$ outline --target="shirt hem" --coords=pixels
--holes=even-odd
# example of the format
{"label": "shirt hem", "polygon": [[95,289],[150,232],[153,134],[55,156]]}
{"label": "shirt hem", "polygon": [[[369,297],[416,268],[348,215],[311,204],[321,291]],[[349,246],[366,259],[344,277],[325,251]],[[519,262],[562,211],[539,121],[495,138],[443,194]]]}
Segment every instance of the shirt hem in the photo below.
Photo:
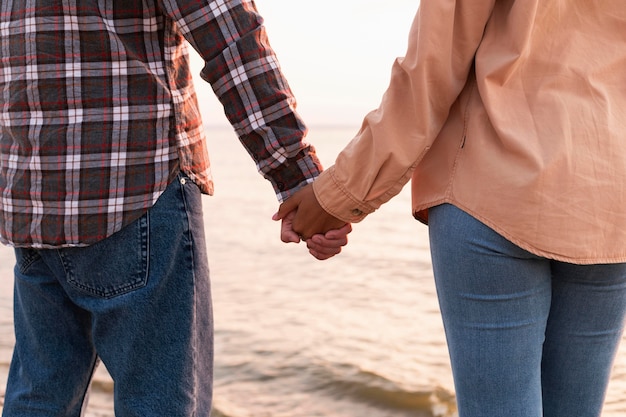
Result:
{"label": "shirt hem", "polygon": [[413,216],[423,224],[428,225],[428,209],[443,204],[450,204],[465,212],[487,226],[512,243],[525,250],[537,256],[557,261],[579,265],[609,264],[626,263],[626,254],[612,256],[592,257],[580,257],[563,255],[539,248],[528,242],[513,236],[494,222],[455,200],[447,198],[413,206]]}

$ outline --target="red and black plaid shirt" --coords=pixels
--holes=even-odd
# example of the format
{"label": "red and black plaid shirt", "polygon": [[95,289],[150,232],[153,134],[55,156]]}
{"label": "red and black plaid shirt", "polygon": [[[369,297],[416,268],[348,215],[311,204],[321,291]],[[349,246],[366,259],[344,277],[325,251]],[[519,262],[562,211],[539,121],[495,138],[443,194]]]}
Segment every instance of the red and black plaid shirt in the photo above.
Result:
{"label": "red and black plaid shirt", "polygon": [[305,127],[295,111],[295,101],[267,39],[263,23],[253,1],[217,0],[1,0],[0,5],[0,237],[4,243],[37,248],[88,245],[113,234],[144,213],[153,204],[180,169],[209,194],[213,193],[210,168],[198,105],[189,70],[186,40],[206,61],[201,76],[211,84],[239,138],[254,158],[260,172],[272,182],[280,201],[317,176],[321,168],[312,147],[304,142]]}

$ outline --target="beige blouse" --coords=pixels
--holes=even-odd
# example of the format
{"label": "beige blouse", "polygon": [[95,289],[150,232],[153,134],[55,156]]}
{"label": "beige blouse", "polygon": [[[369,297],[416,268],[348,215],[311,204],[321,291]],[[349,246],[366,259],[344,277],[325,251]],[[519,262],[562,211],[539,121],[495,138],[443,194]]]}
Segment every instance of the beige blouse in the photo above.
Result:
{"label": "beige blouse", "polygon": [[313,185],[320,204],[335,217],[356,223],[394,196],[412,178],[413,213],[420,221],[427,222],[427,208],[446,202],[456,205],[526,250],[545,257],[581,264],[626,262],[626,9],[622,0],[423,0],[411,29],[407,54],[394,62],[390,84],[378,109],[367,115],[359,133],[339,155],[334,165],[325,171]]}

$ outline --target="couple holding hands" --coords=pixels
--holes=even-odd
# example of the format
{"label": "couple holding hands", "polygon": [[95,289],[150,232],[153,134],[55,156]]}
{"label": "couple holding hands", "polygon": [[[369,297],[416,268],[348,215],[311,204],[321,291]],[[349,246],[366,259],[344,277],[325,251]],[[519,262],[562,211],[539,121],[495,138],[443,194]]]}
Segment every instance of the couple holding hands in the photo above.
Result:
{"label": "couple holding hands", "polygon": [[185,49],[187,41],[206,61],[201,74],[224,105],[225,113],[262,174],[272,182],[281,205],[273,220],[282,220],[281,237],[286,243],[305,240],[312,255],[324,260],[341,252],[353,223],[361,221],[411,182],[413,215],[429,227],[433,269],[450,354],[460,417],[599,417],[623,328],[626,302],[626,86],[622,72],[626,56],[626,12],[619,0],[597,2],[520,0],[422,0],[410,30],[407,54],[393,63],[390,82],[378,108],[367,115],[358,134],[323,172],[312,147],[304,141],[306,128],[295,111],[295,101],[278,65],[253,0],[65,1],[34,0],[30,2],[3,1],[0,22],[2,114],[0,121],[1,241],[15,247],[15,351],[6,392],[3,416],[79,416],[94,367],[102,359],[114,380],[116,416],[209,416],[211,407],[213,350],[211,301],[200,194],[212,194],[208,155]]}

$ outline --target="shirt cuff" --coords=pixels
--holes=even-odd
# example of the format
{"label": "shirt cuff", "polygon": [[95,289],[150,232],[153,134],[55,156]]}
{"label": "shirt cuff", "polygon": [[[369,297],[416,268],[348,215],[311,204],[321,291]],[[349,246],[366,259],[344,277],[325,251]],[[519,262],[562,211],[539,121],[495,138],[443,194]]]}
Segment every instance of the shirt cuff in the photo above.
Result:
{"label": "shirt cuff", "polygon": [[292,196],[298,190],[314,180],[318,176],[322,170],[322,166],[317,156],[313,151],[309,151],[306,155],[291,159],[284,162],[274,169],[263,175],[271,182],[279,202],[283,202]]}
{"label": "shirt cuff", "polygon": [[374,207],[364,202],[360,201],[347,191],[338,181],[334,173],[334,166],[331,166],[320,174],[320,175],[313,183],[313,189],[316,197],[322,208],[330,214],[339,219],[349,223],[355,223],[361,221],[369,214],[375,211]]}

